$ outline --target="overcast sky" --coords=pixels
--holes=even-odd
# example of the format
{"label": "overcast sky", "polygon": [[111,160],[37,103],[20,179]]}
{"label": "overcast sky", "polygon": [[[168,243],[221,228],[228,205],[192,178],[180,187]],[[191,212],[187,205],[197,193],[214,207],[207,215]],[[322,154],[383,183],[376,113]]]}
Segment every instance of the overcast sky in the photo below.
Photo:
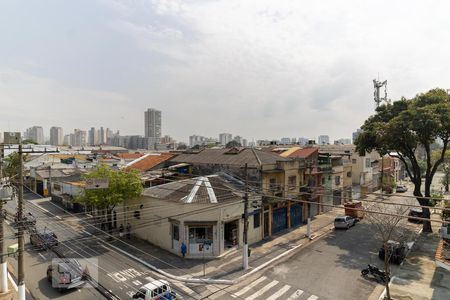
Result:
{"label": "overcast sky", "polygon": [[373,78],[387,79],[389,98],[410,97],[435,87],[450,88],[450,1],[360,1],[204,0],[200,1],[186,0],[122,0],[32,1],[0,1],[0,131],[22,131],[33,125],[42,125],[47,136],[50,126],[62,126],[65,132],[102,126],[118,129],[124,134],[143,134],[144,110],[150,106],[163,111],[163,132],[183,141],[193,134],[216,137],[222,131],[252,139],[329,135],[333,138],[349,137],[373,111]]}

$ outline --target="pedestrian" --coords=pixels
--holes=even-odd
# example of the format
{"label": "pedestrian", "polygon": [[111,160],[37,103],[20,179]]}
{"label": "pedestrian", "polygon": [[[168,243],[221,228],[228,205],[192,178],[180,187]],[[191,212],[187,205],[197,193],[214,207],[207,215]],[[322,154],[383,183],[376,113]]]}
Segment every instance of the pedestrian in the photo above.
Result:
{"label": "pedestrian", "polygon": [[129,222],[126,227],[126,231],[127,239],[131,239],[131,225]]}
{"label": "pedestrian", "polygon": [[120,224],[119,229],[119,236],[122,237],[123,237],[124,228],[123,224]]}
{"label": "pedestrian", "polygon": [[184,259],[185,257],[185,256],[187,252],[187,247],[185,243],[184,244],[184,240],[181,245],[181,252]]}

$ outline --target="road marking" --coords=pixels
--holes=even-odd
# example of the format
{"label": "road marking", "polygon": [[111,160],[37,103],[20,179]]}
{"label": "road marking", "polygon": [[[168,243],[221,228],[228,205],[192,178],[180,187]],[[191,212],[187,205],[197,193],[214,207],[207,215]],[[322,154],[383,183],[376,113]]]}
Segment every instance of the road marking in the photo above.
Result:
{"label": "road marking", "polygon": [[268,298],[265,300],[274,300],[280,297],[281,296],[289,290],[291,286],[289,285],[285,285],[285,286]]}
{"label": "road marking", "polygon": [[59,216],[55,216],[56,218],[61,220],[62,218]]}
{"label": "road marking", "polygon": [[264,276],[262,276],[255,281],[248,285],[244,288],[237,292],[231,295],[235,298],[240,296],[244,294],[254,287],[255,286],[266,279],[268,278]]}
{"label": "road marking", "polygon": [[11,222],[7,220],[5,220],[5,221],[7,225],[11,225]]}
{"label": "road marking", "polygon": [[92,234],[84,230],[80,230],[83,232],[89,235],[93,235]]}
{"label": "road marking", "polygon": [[319,298],[317,296],[313,295],[312,295],[306,300],[316,300]]}
{"label": "road marking", "polygon": [[18,291],[18,287],[16,283],[9,272],[8,273],[8,277],[13,286],[16,291]]}
{"label": "road marking", "polygon": [[305,292],[302,290],[298,290],[292,294],[287,300],[293,300],[298,298]]}
{"label": "road marking", "polygon": [[133,281],[133,284],[137,286],[142,285],[142,282],[138,281],[140,280],[137,280]]}
{"label": "road marking", "polygon": [[134,294],[136,294],[132,291],[128,291],[126,294],[131,297],[133,297]]}
{"label": "road marking", "polygon": [[244,299],[248,300],[252,300],[255,299],[259,297],[273,287],[279,283],[277,280],[274,280],[259,290],[257,292],[246,298]]}
{"label": "road marking", "polygon": [[191,295],[197,292],[195,292],[195,291],[184,285],[182,283],[174,282],[173,284],[177,287],[181,289],[186,293],[189,295]]}
{"label": "road marking", "polygon": [[44,260],[46,260],[46,258],[43,254],[39,253],[38,253],[40,257]]}
{"label": "road marking", "polygon": [[149,276],[144,278],[150,282],[154,281],[155,279]]}

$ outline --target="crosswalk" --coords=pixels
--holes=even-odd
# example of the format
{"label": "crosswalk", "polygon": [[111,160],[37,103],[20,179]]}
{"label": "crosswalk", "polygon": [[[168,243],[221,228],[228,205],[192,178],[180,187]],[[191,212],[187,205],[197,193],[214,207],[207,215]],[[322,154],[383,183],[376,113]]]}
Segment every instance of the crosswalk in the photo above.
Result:
{"label": "crosswalk", "polygon": [[235,299],[256,300],[260,299],[273,300],[297,300],[319,300],[318,296],[310,294],[302,290],[285,283],[280,282],[277,280],[272,280],[264,276],[262,276],[251,282],[244,282],[234,286],[222,290],[209,296],[208,299]]}

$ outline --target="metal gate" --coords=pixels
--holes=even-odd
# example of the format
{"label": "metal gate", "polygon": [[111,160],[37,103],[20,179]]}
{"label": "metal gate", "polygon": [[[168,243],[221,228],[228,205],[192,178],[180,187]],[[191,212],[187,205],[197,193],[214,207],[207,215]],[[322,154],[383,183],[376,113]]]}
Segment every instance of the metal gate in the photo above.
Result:
{"label": "metal gate", "polygon": [[291,227],[293,227],[300,226],[302,222],[302,205],[298,203],[294,204],[292,204],[290,208],[290,215]]}
{"label": "metal gate", "polygon": [[[308,204],[309,208],[309,217],[312,218],[318,214],[318,204],[312,203],[310,203]],[[312,201],[314,201],[313,199]]]}
{"label": "metal gate", "polygon": [[273,219],[272,234],[274,234],[281,231],[285,229],[287,229],[287,209],[285,206],[284,208],[280,208],[273,211]]}

